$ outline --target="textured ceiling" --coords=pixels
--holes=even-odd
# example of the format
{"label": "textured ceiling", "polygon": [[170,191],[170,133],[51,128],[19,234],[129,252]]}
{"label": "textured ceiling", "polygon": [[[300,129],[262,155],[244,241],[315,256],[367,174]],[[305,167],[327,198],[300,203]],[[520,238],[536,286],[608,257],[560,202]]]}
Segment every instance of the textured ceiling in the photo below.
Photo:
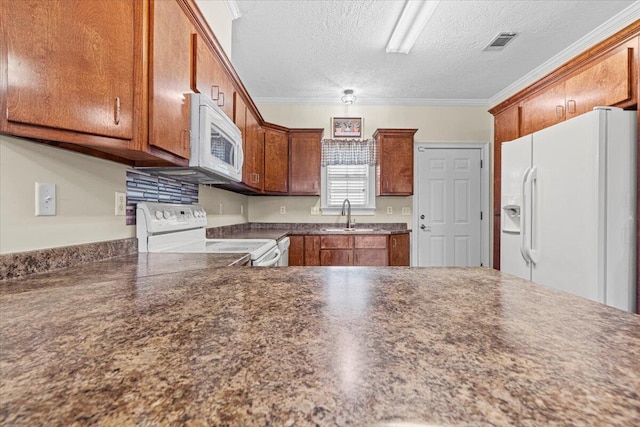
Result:
{"label": "textured ceiling", "polygon": [[[630,6],[638,10],[636,1],[462,1],[442,0],[409,54],[386,54],[385,46],[404,5],[404,1],[363,0],[335,1],[237,0],[242,17],[233,22],[232,62],[252,97],[260,102],[279,101],[325,102],[329,100],[338,101],[343,89],[354,89],[359,102],[433,102],[437,100],[463,100],[470,104],[486,104],[500,92]],[[516,32],[520,34],[502,51],[482,51],[485,46],[500,32]]]}

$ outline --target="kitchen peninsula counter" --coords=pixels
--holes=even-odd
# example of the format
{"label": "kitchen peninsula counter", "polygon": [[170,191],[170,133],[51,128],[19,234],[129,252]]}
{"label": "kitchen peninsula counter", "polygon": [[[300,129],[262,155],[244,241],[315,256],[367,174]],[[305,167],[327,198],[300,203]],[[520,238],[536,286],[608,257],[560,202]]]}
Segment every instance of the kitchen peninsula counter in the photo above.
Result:
{"label": "kitchen peninsula counter", "polygon": [[411,423],[416,426],[541,425],[640,425],[640,317],[484,268],[213,268],[184,254],[182,271],[168,272],[162,263],[136,269],[132,259],[124,269],[114,260],[0,284],[0,424],[7,425],[135,425],[320,425],[389,426]]}

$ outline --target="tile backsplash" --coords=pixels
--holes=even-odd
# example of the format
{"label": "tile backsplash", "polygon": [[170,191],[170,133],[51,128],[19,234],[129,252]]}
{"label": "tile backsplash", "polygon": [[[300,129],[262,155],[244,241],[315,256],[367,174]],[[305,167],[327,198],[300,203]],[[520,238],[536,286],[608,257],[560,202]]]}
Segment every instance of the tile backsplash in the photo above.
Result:
{"label": "tile backsplash", "polygon": [[189,204],[198,203],[199,200],[198,185],[190,183],[183,182],[169,178],[151,175],[139,170],[132,169],[127,171],[126,180],[127,195],[126,193],[127,206],[126,221],[127,225],[135,225],[136,221],[136,203],[145,201],[169,203],[184,204]]}

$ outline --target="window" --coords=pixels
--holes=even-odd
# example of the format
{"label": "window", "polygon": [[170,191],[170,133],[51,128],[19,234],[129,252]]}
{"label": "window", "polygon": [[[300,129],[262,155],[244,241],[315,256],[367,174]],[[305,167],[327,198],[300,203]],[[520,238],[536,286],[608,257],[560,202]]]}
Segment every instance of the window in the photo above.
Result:
{"label": "window", "polygon": [[349,200],[352,214],[363,215],[373,215],[375,211],[375,168],[377,157],[377,148],[374,139],[356,140],[324,139],[322,143],[322,182],[321,203],[323,215],[337,215],[341,214],[343,204],[345,200]]}

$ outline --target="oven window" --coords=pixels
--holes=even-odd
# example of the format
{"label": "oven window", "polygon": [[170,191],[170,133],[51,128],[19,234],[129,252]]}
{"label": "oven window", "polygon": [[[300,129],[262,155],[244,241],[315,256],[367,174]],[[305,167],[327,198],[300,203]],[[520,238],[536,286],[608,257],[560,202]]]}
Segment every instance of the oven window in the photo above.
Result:
{"label": "oven window", "polygon": [[221,133],[212,130],[211,135],[210,148],[211,146],[211,154],[217,158],[230,165],[233,165],[234,153],[234,145],[227,140]]}

